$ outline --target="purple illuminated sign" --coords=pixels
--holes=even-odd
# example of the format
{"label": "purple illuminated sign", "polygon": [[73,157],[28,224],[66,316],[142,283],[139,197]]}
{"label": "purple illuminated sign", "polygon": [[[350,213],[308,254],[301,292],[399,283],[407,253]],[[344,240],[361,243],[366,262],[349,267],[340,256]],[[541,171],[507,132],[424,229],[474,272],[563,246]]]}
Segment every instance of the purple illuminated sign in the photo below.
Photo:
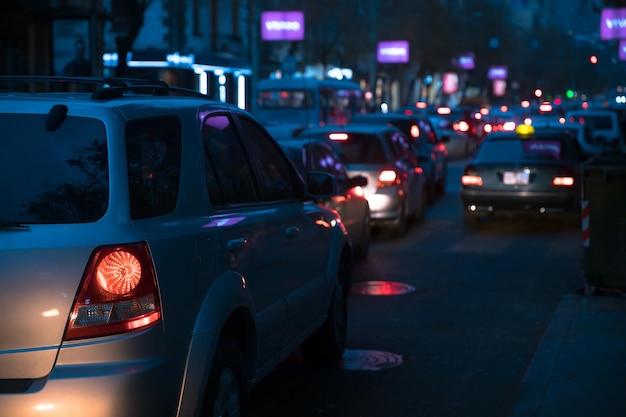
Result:
{"label": "purple illuminated sign", "polygon": [[408,41],[401,41],[383,41],[378,43],[377,56],[377,62],[382,63],[407,63],[409,60],[409,45]]}
{"label": "purple illuminated sign", "polygon": [[488,71],[487,78],[493,80],[503,80],[507,79],[508,75],[508,68],[505,66],[491,66]]}
{"label": "purple illuminated sign", "polygon": [[618,55],[620,60],[626,60],[626,40],[621,40],[619,43],[619,53]]}
{"label": "purple illuminated sign", "polygon": [[600,38],[604,40],[621,39],[626,38],[626,8],[604,8],[601,12]]}
{"label": "purple illuminated sign", "polygon": [[302,11],[267,11],[261,13],[261,34],[262,40],[271,41],[299,41],[304,39],[304,15]]}
{"label": "purple illuminated sign", "polygon": [[475,68],[475,64],[474,59],[475,57],[473,53],[466,53],[458,56],[458,67],[461,69],[467,70],[471,70]]}

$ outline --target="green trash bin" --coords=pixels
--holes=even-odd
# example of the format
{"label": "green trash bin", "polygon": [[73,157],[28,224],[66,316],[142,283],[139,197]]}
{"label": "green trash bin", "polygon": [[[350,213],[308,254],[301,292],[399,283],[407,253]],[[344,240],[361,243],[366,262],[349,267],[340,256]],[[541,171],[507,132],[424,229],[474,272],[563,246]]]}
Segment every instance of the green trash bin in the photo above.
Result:
{"label": "green trash bin", "polygon": [[591,159],[582,166],[581,200],[582,250],[581,268],[587,285],[586,292],[593,289],[626,290],[626,154],[608,154],[598,156]]}

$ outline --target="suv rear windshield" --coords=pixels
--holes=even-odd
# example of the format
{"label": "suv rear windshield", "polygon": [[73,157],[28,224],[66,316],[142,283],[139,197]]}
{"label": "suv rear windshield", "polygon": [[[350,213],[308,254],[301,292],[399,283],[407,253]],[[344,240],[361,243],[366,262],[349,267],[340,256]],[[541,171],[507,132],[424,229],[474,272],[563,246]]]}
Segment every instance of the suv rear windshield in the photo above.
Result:
{"label": "suv rear windshield", "polygon": [[46,131],[47,114],[0,114],[2,152],[0,152],[0,194],[2,198],[0,206],[0,223],[79,223],[96,221],[104,215],[107,209],[109,184],[107,146],[105,128],[101,121],[94,119],[68,116],[57,130]]}

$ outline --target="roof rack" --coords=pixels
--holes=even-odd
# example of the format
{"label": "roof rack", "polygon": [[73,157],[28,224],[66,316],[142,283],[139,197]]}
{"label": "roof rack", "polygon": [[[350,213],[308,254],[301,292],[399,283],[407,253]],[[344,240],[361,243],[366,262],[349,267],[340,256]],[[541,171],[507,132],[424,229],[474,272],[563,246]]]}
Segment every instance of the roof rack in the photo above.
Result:
{"label": "roof rack", "polygon": [[89,84],[98,86],[91,94],[91,100],[103,100],[121,98],[124,93],[149,94],[156,96],[166,96],[173,92],[182,95],[197,97],[208,98],[210,97],[194,90],[185,88],[170,86],[162,80],[133,78],[103,77],[79,77],[57,76],[34,76],[24,75],[22,76],[0,76],[0,85],[32,84],[51,83],[60,85],[77,84]]}

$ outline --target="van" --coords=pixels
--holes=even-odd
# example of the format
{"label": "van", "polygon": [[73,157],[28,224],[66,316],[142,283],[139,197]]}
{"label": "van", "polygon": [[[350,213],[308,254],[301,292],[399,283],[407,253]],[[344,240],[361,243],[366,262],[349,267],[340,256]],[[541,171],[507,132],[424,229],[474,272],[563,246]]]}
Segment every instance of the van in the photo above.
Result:
{"label": "van", "polygon": [[620,125],[617,112],[609,109],[588,109],[586,110],[574,110],[566,112],[566,121],[570,123],[579,123],[589,127],[591,131],[591,140],[587,147],[587,151],[594,154],[599,153],[614,152],[618,152],[622,153],[626,152],[626,147],[624,139],[624,134]]}

